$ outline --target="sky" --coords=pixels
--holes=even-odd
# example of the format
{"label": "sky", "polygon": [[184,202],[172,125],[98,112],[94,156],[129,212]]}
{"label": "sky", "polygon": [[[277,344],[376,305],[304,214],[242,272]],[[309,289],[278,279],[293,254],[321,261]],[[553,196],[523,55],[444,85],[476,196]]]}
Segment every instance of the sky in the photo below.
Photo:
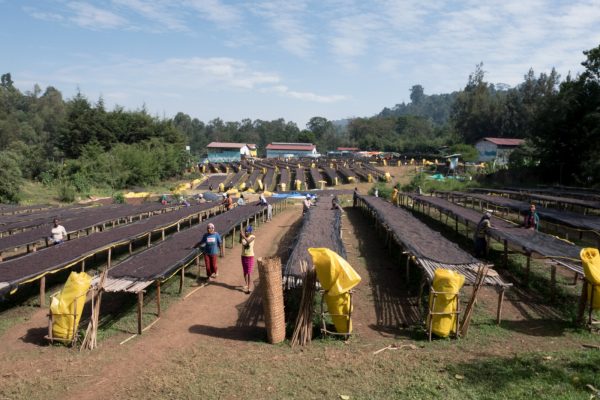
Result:
{"label": "sky", "polygon": [[285,119],[297,123],[301,130],[314,115],[333,120],[356,117],[368,117],[396,104],[410,101],[410,88],[416,84],[423,85],[426,94],[448,93],[462,89],[478,63],[483,62],[487,82],[518,85],[531,67],[538,74],[556,68],[561,77],[582,71],[583,51],[600,46],[600,0],[491,0],[487,1],[403,0],[258,0],[236,1],[214,0],[80,0],[0,0],[0,73],[10,72],[16,87],[23,91],[32,91],[36,83],[43,89],[53,85],[67,100],[79,91],[93,103],[102,98],[108,110],[118,105],[130,110],[145,108],[152,115],[168,119],[182,112],[206,122],[216,118],[226,121]]}

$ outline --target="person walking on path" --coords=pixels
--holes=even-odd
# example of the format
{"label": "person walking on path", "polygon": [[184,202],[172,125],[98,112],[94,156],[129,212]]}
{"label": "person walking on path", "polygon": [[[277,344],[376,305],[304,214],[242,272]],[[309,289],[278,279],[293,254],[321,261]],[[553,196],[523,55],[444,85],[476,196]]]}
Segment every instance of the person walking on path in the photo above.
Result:
{"label": "person walking on path", "polygon": [[539,230],[539,225],[540,219],[538,214],[536,211],[536,206],[533,204],[531,204],[525,218],[524,224],[525,228],[537,231]]}
{"label": "person walking on path", "polygon": [[475,232],[474,237],[475,257],[482,257],[486,255],[487,247],[487,237],[488,231],[491,227],[491,216],[490,212],[486,212],[482,217],[477,226]]}
{"label": "person walking on path", "polygon": [[240,232],[240,241],[242,245],[241,261],[242,265],[245,283],[244,290],[245,294],[249,294],[251,290],[251,275],[253,271],[254,265],[254,250],[255,236],[253,233],[253,229],[251,225],[248,225],[244,230]]}
{"label": "person walking on path", "polygon": [[207,233],[204,234],[198,245],[203,253],[206,269],[208,279],[215,279],[218,277],[217,260],[217,256],[219,253],[222,258],[224,254],[223,243],[220,234],[216,232],[214,224],[209,223],[207,227]]}
{"label": "person walking on path", "polygon": [[54,218],[53,222],[53,226],[51,230],[51,242],[55,245],[57,245],[63,243],[67,237],[67,232],[64,226],[60,225],[59,222],[58,218]]}
{"label": "person walking on path", "polygon": [[358,187],[355,187],[353,193],[353,207],[355,208],[357,206],[358,200],[358,193],[359,195]]}

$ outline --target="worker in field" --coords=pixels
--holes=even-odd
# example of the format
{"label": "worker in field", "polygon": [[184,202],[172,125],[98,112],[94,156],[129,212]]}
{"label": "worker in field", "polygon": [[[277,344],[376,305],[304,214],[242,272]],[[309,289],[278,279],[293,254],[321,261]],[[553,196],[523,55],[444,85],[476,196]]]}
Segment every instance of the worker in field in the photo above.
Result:
{"label": "worker in field", "polygon": [[53,226],[51,230],[51,234],[50,241],[55,245],[57,245],[63,243],[67,238],[67,232],[64,226],[60,225],[59,222],[58,218],[54,218],[53,222]]}
{"label": "worker in field", "polygon": [[217,260],[217,254],[223,257],[224,253],[222,236],[215,230],[215,225],[210,222],[207,226],[207,233],[204,234],[197,246],[199,247],[203,254],[206,268],[207,276],[210,279],[215,279],[218,277]]}
{"label": "worker in field", "polygon": [[487,235],[491,227],[491,212],[485,212],[478,224],[475,231],[474,238],[475,256],[479,258],[485,256],[487,251]]}
{"label": "worker in field", "polygon": [[241,263],[242,263],[245,285],[243,289],[246,294],[249,294],[251,290],[251,275],[253,270],[254,264],[254,246],[255,236],[253,233],[253,228],[250,224],[244,230],[240,232],[240,241],[242,245]]}
{"label": "worker in field", "polygon": [[311,197],[310,194],[306,194],[305,198],[303,201],[303,215],[305,215],[309,210],[312,205],[311,201]]}
{"label": "worker in field", "polygon": [[259,204],[257,205],[264,206],[268,204],[268,203],[265,196],[264,197],[264,193],[261,193],[259,197]]}
{"label": "worker in field", "polygon": [[237,201],[237,205],[240,206],[246,205],[245,199],[243,194],[241,194]]}
{"label": "worker in field", "polygon": [[225,194],[225,198],[223,200],[221,204],[225,207],[226,210],[231,210],[233,207],[233,201],[230,195],[231,194]]}
{"label": "worker in field", "polygon": [[338,209],[343,211],[341,206],[340,203],[339,199],[337,195],[334,195],[332,199],[332,205],[331,209],[334,210],[334,209]]}
{"label": "worker in field", "polygon": [[535,204],[531,204],[527,213],[526,214],[525,218],[524,223],[525,228],[528,229],[538,231],[539,229],[539,225],[540,219],[538,213],[537,213]]}

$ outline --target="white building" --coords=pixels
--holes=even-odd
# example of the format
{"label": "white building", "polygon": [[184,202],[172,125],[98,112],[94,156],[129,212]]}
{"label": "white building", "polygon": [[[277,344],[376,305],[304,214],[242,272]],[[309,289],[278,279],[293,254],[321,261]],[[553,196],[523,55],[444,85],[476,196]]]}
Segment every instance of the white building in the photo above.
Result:
{"label": "white building", "polygon": [[479,140],[475,145],[476,148],[479,154],[479,162],[494,162],[498,165],[506,165],[510,154],[513,150],[525,143],[523,139],[507,138],[498,138],[486,137]]}

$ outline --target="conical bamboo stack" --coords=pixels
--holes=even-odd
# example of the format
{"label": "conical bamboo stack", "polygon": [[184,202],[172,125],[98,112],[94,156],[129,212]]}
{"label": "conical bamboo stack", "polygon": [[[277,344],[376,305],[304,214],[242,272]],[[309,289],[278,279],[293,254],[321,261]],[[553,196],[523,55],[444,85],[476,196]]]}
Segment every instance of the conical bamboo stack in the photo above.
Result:
{"label": "conical bamboo stack", "polygon": [[285,321],[283,296],[282,275],[281,260],[277,257],[270,258],[259,258],[258,263],[259,277],[265,317],[265,322],[269,343],[275,344],[285,340]]}

